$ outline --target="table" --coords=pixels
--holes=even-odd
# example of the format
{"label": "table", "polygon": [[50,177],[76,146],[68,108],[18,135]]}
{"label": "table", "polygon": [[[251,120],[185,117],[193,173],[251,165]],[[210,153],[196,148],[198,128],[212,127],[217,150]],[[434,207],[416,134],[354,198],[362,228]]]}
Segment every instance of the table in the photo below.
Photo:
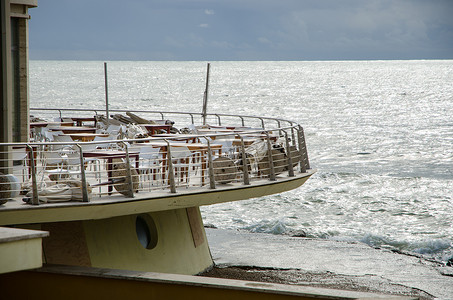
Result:
{"label": "table", "polygon": [[87,142],[92,141],[96,138],[94,137],[108,137],[109,135],[110,134],[94,133],[65,133],[59,135],[66,135],[70,136],[73,140],[78,141]]}
{"label": "table", "polygon": [[94,117],[73,117],[69,118],[72,119],[75,123],[76,121],[77,126],[82,126],[83,124],[83,122],[94,122],[96,125],[96,121]]}
{"label": "table", "polygon": [[66,134],[83,133],[93,133],[93,135],[96,131],[96,128],[92,127],[86,127],[68,126],[58,126],[54,127],[50,127],[49,130],[52,131],[61,131]]}
{"label": "table", "polygon": [[[83,157],[86,158],[100,158],[107,159],[107,172],[109,182],[112,177],[113,165],[113,159],[118,158],[124,158],[126,157],[126,153],[125,151],[115,150],[97,150],[95,151],[91,151],[83,152]],[[139,152],[129,152],[129,157],[135,158],[135,166],[138,171],[139,167]],[[112,184],[108,184],[108,194],[110,195],[112,192],[113,188]]]}
{"label": "table", "polygon": [[[205,156],[208,151],[208,144],[198,143],[172,142],[170,142],[170,146],[177,147],[186,147],[192,152],[200,152],[201,154],[202,175],[201,176],[202,186],[204,183],[205,171],[207,167]],[[152,141],[144,144],[146,145],[148,144],[153,147],[160,148],[162,153],[162,160],[168,162],[163,164],[163,169],[162,174],[166,174],[166,169],[167,171],[169,165],[169,161],[167,156],[168,150],[168,144],[165,142],[156,142]],[[222,148],[222,144],[210,144],[211,150],[216,151],[221,155]]]}
{"label": "table", "polygon": [[160,124],[139,124],[139,126],[145,127],[148,132],[153,136],[156,132],[158,130],[165,130],[169,135],[172,125]]}
{"label": "table", "polygon": [[187,143],[190,142],[199,142],[199,139],[205,139],[199,136],[201,135],[193,134],[171,134],[165,133],[167,134],[156,134],[152,136],[155,138],[171,138],[170,141],[183,141]]}
{"label": "table", "polygon": [[29,124],[30,128],[42,127],[46,127],[50,125],[51,127],[52,125],[59,126],[72,126],[73,124],[73,122],[32,122]]}
{"label": "table", "polygon": [[[252,144],[259,139],[243,139],[244,145],[246,147],[250,146]],[[239,139],[233,139],[232,141],[232,145],[236,147],[241,147],[242,145],[241,140]]]}

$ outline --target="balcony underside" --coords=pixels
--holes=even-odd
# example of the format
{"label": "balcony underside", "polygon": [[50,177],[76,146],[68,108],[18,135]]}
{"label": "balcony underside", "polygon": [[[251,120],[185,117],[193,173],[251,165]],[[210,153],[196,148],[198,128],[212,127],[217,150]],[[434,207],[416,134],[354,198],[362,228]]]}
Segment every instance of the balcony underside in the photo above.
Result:
{"label": "balcony underside", "polygon": [[0,225],[41,223],[67,221],[100,219],[133,214],[209,205],[258,197],[289,191],[302,185],[310,176],[314,174],[315,170],[309,170],[305,173],[298,173],[294,177],[278,176],[274,182],[267,179],[256,181],[249,185],[245,185],[241,183],[234,183],[219,185],[214,190],[207,187],[197,187],[179,188],[176,193],[171,193],[167,190],[163,191],[153,191],[149,193],[137,193],[134,198],[128,198],[121,195],[115,195],[94,199],[90,202],[72,202],[48,203],[44,205],[34,206],[23,203],[19,200],[9,201],[2,209],[2,217],[0,221]]}

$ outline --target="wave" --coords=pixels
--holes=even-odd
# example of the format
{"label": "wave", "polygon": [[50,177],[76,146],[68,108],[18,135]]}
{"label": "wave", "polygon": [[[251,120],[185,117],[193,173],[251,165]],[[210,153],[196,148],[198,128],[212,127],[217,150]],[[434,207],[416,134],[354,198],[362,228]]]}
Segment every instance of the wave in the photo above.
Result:
{"label": "wave", "polygon": [[390,237],[368,233],[362,236],[346,236],[336,231],[322,232],[310,232],[307,230],[293,230],[291,224],[283,220],[261,220],[256,223],[246,226],[239,229],[253,233],[261,233],[277,235],[286,235],[294,237],[301,237],[322,239],[347,242],[358,242],[366,244],[374,248],[385,249],[400,253],[400,252],[417,255],[421,255],[426,258],[430,258],[448,265],[453,261],[453,242],[449,239],[434,239],[412,240],[397,240]]}

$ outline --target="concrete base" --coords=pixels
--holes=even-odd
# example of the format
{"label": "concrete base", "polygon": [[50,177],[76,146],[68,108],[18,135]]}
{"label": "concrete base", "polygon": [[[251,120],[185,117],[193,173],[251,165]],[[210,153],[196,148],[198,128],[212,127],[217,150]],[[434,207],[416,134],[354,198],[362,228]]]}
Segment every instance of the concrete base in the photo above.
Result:
{"label": "concrete base", "polygon": [[[78,266],[170,273],[194,275],[209,269],[213,265],[199,209],[198,207],[194,207],[147,213],[135,214],[104,219],[37,224],[32,227],[50,232],[50,237],[43,241],[43,250],[45,258],[45,263]],[[139,240],[138,231],[145,234],[146,239],[146,229],[149,240],[144,246]],[[140,225],[145,227],[137,230]]]}
{"label": "concrete base", "polygon": [[37,268],[42,266],[42,249],[41,244],[42,238],[48,235],[47,232],[0,227],[0,274],[22,270]]}

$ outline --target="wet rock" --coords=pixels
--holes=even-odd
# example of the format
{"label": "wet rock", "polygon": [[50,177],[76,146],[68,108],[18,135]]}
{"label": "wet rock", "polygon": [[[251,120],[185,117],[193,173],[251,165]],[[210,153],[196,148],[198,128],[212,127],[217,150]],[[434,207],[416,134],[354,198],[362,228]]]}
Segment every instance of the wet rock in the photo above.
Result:
{"label": "wet rock", "polygon": [[448,266],[453,267],[453,257],[449,259],[448,260],[446,264]]}
{"label": "wet rock", "polygon": [[204,224],[205,229],[206,228],[217,229],[217,228],[214,224],[206,223],[208,224]]}
{"label": "wet rock", "polygon": [[289,235],[292,237],[307,237],[307,233],[303,230],[296,230],[298,231],[293,231],[289,232]]}
{"label": "wet rock", "polygon": [[445,276],[449,276],[453,277],[453,268],[449,267],[443,267],[438,269],[440,273],[441,274]]}

